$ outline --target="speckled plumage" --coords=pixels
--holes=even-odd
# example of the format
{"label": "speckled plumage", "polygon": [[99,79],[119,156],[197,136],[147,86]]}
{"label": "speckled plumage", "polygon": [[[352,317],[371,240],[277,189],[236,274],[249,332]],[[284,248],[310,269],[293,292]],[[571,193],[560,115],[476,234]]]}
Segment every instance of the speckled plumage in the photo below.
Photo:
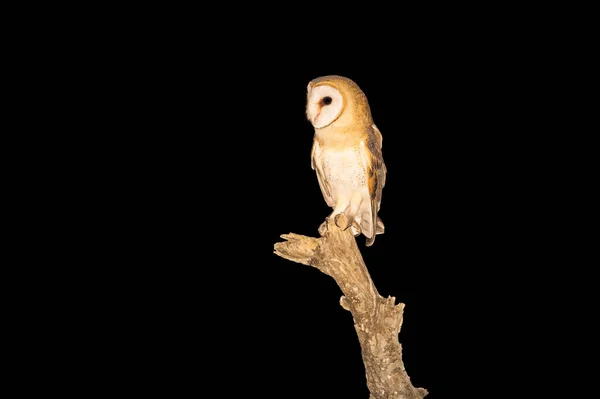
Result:
{"label": "speckled plumage", "polygon": [[307,96],[306,113],[315,130],[311,160],[312,167],[316,172],[320,187],[327,204],[334,209],[330,217],[343,213],[352,224],[353,233],[357,235],[361,233],[367,237],[367,246],[372,245],[376,235],[384,232],[383,224],[377,215],[381,204],[382,190],[385,184],[387,170],[382,157],[382,136],[373,121],[367,97],[355,82],[345,77],[332,75],[312,79],[307,88]]}

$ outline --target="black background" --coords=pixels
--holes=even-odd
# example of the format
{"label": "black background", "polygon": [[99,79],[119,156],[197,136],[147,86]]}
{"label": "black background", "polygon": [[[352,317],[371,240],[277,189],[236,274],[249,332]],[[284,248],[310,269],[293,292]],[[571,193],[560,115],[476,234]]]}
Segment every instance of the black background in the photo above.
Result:
{"label": "black background", "polygon": [[132,389],[169,394],[217,392],[219,398],[251,393],[261,397],[368,398],[365,375],[351,314],[339,306],[341,292],[332,279],[314,269],[274,256],[273,245],[286,232],[317,236],[317,228],[330,211],[322,197],[309,159],[314,131],[305,116],[306,84],[320,75],[337,74],[352,78],[368,96],[374,120],[383,135],[383,157],[389,170],[380,213],[387,230],[367,249],[362,235],[357,242],[379,293],[406,304],[400,337],[404,363],[414,386],[429,389],[431,398],[452,397],[465,379],[478,386],[495,377],[490,359],[501,359],[518,317],[511,305],[528,280],[521,275],[540,246],[536,231],[544,227],[544,199],[532,194],[546,184],[547,174],[540,171],[539,157],[546,157],[545,145],[534,126],[543,113],[536,98],[544,97],[543,66],[533,61],[528,45],[507,49],[492,37],[390,32],[381,48],[356,41],[327,51],[301,39],[296,45],[268,34],[214,41],[211,36],[186,36],[194,30],[180,27],[166,35],[142,32],[119,44],[104,63],[96,83],[107,96],[100,109],[98,148],[107,149],[99,174],[109,174],[97,214],[109,231],[101,238],[97,257],[105,264],[97,279],[106,283],[92,317],[98,317],[99,355],[111,360],[110,381],[126,381]]}

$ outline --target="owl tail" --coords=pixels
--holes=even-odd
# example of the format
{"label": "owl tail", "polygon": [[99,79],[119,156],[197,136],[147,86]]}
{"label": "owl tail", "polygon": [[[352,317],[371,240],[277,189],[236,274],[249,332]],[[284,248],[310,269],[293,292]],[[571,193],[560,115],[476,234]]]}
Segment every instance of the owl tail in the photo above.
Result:
{"label": "owl tail", "polygon": [[383,234],[385,230],[385,227],[382,221],[378,216],[376,220],[376,225],[375,234],[372,234],[369,238],[367,235],[367,240],[366,244],[367,246],[371,246],[374,242],[375,240],[375,236],[378,235]]}

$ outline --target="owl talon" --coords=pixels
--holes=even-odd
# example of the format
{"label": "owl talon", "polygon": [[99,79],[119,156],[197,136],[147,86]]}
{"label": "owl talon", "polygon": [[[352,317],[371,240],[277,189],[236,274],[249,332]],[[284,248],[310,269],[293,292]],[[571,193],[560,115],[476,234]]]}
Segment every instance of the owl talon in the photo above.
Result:
{"label": "owl talon", "polygon": [[337,226],[344,231],[348,229],[352,224],[352,221],[348,219],[346,219],[346,223],[345,225],[341,222],[340,218],[342,215],[343,214],[338,214],[334,217],[334,221],[336,225]]}

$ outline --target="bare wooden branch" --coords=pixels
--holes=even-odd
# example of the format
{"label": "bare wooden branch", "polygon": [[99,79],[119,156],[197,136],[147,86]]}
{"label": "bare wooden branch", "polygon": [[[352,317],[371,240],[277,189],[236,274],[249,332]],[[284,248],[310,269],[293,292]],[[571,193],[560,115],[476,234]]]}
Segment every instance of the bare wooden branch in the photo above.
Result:
{"label": "bare wooden branch", "polygon": [[292,261],[312,266],[333,278],[343,292],[340,302],[341,306],[352,313],[354,320],[354,326],[360,342],[362,357],[366,372],[367,385],[371,394],[370,399],[422,399],[428,394],[426,389],[413,387],[405,370],[401,354],[401,345],[398,340],[403,317],[404,303],[395,304],[395,297],[383,298],[377,291],[365,265],[355,240],[349,229],[344,230],[337,225],[346,226],[347,222],[343,215],[336,221],[330,219],[326,221],[325,228],[321,228],[322,238],[315,238],[291,233],[280,236],[287,241],[274,244],[275,254]]}

